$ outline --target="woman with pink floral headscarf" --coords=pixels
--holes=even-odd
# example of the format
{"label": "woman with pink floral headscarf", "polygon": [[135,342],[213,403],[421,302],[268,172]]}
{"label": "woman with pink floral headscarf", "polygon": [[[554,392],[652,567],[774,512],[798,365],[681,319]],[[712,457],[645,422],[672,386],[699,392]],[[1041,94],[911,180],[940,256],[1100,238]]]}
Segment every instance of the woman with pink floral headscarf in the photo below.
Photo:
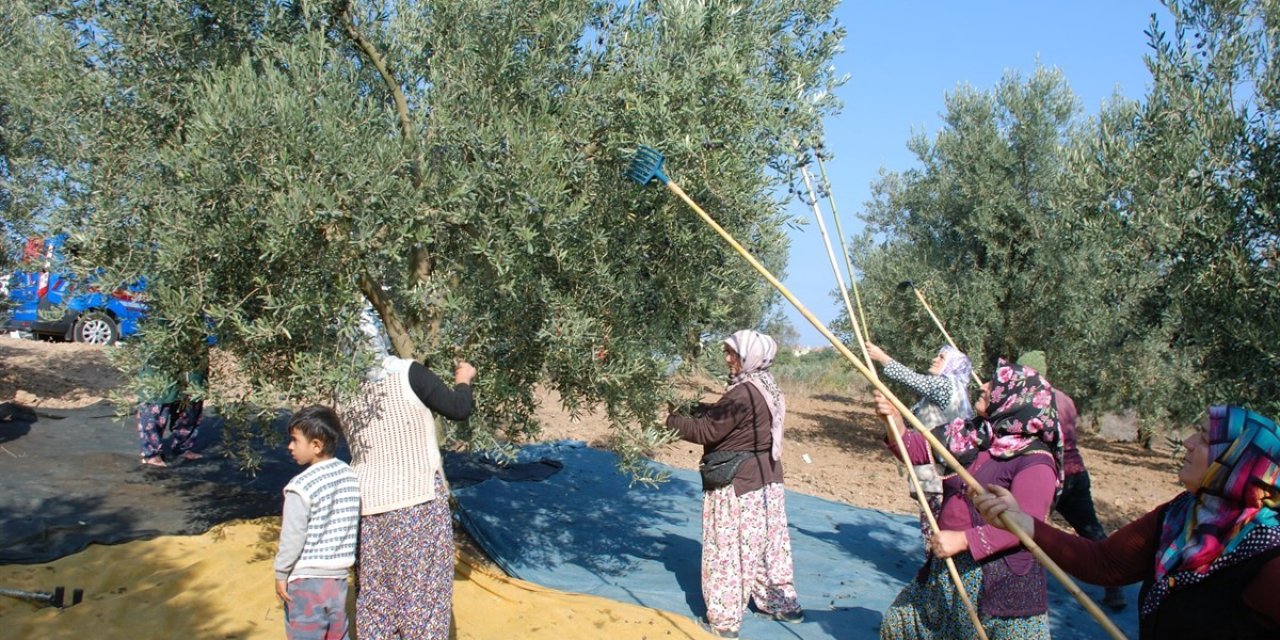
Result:
{"label": "woman with pink floral headscarf", "polygon": [[703,524],[702,589],[707,608],[705,628],[716,637],[737,638],[748,601],[753,599],[759,611],[782,622],[799,622],[804,619],[794,586],[792,557],[784,501],[782,454],[785,399],[769,370],[778,348],[770,336],[751,330],[740,330],[724,340],[725,361],[731,374],[726,392],[715,404],[699,404],[689,416],[669,415],[665,423],[685,440],[705,446],[701,466],[704,493]]}
{"label": "woman with pink floral headscarf", "polygon": [[[985,523],[968,499],[966,482],[954,475],[943,478],[943,501],[938,520],[940,531],[929,540],[929,556],[917,575],[884,613],[880,630],[881,640],[958,640],[978,637],[944,565],[944,558],[952,558],[990,640],[1049,639],[1046,573],[1013,535]],[[984,485],[1002,486],[1018,497],[1028,511],[1045,518],[1061,483],[1062,449],[1060,429],[1052,387],[1032,369],[1000,360],[993,379],[985,385],[975,408],[977,415],[969,420],[957,419],[932,430],[970,474]],[[901,435],[912,463],[927,461],[928,446],[921,434],[911,429]],[[876,394],[877,412],[896,417],[896,409],[882,396]]]}

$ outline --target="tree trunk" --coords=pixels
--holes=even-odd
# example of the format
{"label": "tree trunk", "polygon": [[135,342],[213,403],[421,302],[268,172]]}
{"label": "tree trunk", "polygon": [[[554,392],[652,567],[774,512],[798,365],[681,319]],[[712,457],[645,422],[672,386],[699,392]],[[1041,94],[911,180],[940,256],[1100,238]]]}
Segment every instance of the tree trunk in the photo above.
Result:
{"label": "tree trunk", "polygon": [[396,312],[390,298],[374,280],[366,274],[361,274],[359,281],[359,286],[366,299],[370,302],[381,319],[391,341],[392,349],[396,356],[411,359],[416,359],[416,345],[403,321]]}

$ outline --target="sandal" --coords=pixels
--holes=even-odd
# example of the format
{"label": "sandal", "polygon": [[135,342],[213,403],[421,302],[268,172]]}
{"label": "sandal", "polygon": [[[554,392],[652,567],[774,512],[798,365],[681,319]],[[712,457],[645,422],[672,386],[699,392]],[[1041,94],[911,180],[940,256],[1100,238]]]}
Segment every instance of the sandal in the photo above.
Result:
{"label": "sandal", "polygon": [[199,453],[191,451],[188,451],[181,454],[182,459],[186,461],[194,461],[203,459],[205,456]]}
{"label": "sandal", "polygon": [[164,468],[168,466],[162,457],[157,455],[149,458],[145,457],[141,459],[141,464],[144,466],[151,466]]}

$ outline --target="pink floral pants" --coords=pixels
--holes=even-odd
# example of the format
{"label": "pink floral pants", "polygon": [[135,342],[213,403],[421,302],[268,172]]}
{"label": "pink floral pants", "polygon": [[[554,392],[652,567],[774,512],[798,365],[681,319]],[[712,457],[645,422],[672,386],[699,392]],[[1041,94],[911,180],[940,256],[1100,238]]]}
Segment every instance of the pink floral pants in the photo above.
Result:
{"label": "pink floral pants", "polygon": [[704,493],[703,522],[702,588],[707,607],[707,620],[716,630],[735,631],[740,629],[744,613],[749,600],[754,599],[757,608],[766,613],[788,613],[800,610],[794,583],[793,563],[784,502],[784,486],[780,483],[773,483],[738,497],[732,485]]}

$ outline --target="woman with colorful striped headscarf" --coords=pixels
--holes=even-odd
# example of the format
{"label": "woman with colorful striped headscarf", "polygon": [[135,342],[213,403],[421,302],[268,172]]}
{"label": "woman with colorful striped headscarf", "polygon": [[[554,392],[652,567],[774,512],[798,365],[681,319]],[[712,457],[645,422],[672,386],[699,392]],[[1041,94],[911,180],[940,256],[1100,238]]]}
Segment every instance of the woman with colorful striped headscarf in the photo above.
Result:
{"label": "woman with colorful striped headscarf", "polygon": [[1213,638],[1217,640],[1280,638],[1280,434],[1274,421],[1239,406],[1210,406],[1206,428],[1185,439],[1186,459],[1177,477],[1188,490],[1099,543],[1071,535],[1024,514],[1014,498],[996,487],[974,500],[986,520],[994,525],[1002,512],[1026,531],[1034,531],[1034,539],[1064,570],[1090,583],[1116,586],[1142,581],[1139,616],[1141,639]]}
{"label": "woman with colorful striped headscarf", "polygon": [[771,336],[751,330],[741,330],[724,339],[725,361],[731,374],[726,392],[715,404],[698,404],[690,416],[668,415],[666,425],[679,433],[682,439],[705,446],[700,469],[703,481],[702,566],[702,591],[708,609],[704,626],[714,637],[737,638],[748,601],[753,600],[761,612],[784,623],[804,620],[794,585],[792,556],[784,500],[782,456],[785,399],[769,370],[778,349]]}

